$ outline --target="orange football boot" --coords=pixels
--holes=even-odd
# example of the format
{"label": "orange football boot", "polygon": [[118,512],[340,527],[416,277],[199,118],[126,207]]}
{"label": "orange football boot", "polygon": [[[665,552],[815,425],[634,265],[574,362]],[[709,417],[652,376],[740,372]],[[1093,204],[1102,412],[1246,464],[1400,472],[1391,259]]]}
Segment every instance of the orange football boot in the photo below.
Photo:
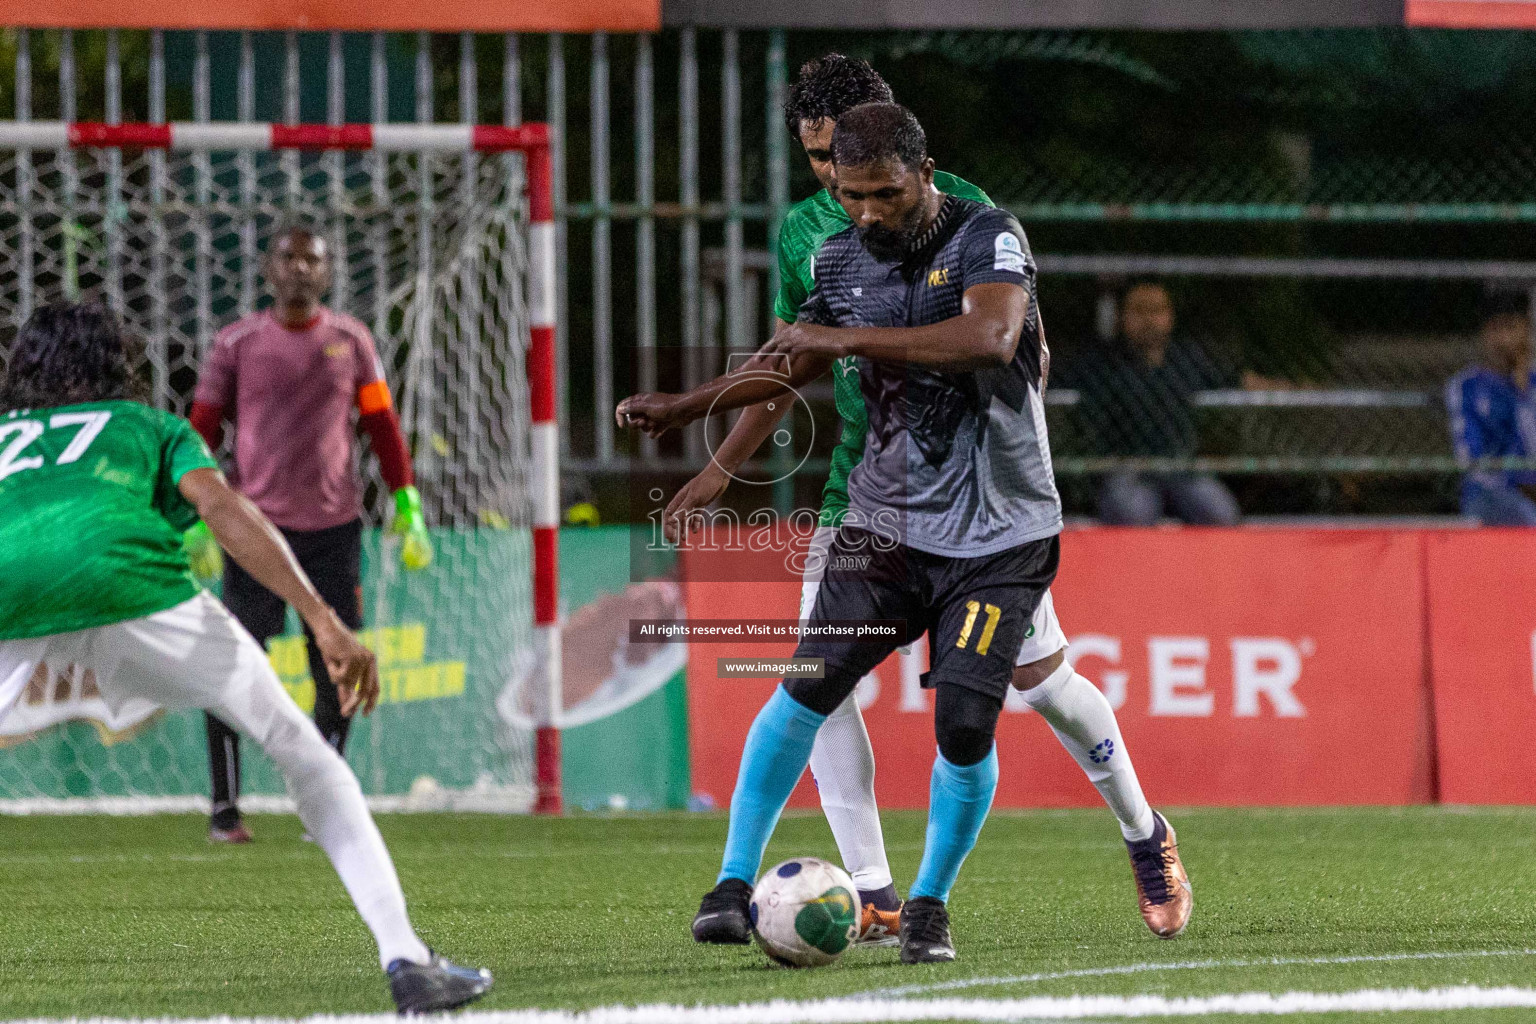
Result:
{"label": "orange football boot", "polygon": [[867,903],[862,906],[860,934],[854,944],[867,947],[894,946],[899,943],[900,906],[892,910],[880,910]]}
{"label": "orange football boot", "polygon": [[1188,924],[1193,908],[1192,886],[1178,853],[1176,832],[1160,813],[1154,811],[1155,827],[1153,836],[1146,840],[1126,843],[1132,864],[1139,901],[1140,912],[1148,928],[1160,938],[1171,939],[1180,934]]}

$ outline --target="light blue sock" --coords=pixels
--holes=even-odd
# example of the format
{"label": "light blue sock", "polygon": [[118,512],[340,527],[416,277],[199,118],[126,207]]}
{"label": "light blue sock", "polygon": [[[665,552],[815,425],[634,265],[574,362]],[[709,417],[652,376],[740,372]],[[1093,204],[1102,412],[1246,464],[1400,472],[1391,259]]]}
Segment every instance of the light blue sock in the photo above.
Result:
{"label": "light blue sock", "polygon": [[781,684],[754,720],[747,736],[730,809],[728,836],[721,871],[716,882],[737,877],[751,883],[755,880],[766,845],[792,791],[806,767],[818,729],[827,718],[794,701]]}
{"label": "light blue sock", "polygon": [[932,897],[946,902],[964,860],[973,848],[991,806],[998,780],[998,761],[995,745],[986,758],[976,764],[962,767],[948,762],[941,754],[936,756],[931,779],[929,816],[923,856],[915,882],[909,892],[909,898]]}

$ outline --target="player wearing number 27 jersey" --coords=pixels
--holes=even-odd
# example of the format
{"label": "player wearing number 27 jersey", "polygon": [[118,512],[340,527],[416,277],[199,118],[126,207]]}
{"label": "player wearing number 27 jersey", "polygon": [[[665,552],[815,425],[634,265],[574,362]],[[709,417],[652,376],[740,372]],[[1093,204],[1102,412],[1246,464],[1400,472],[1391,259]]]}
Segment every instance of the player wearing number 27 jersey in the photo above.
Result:
{"label": "player wearing number 27 jersey", "polygon": [[393,865],[349,769],[284,690],[260,647],[220,603],[197,587],[181,535],[199,516],[236,561],[292,603],[316,637],[347,710],[371,711],[379,693],[376,661],[320,597],[271,522],[227,485],[203,441],[187,422],[131,401],[131,374],[118,323],[100,306],[59,303],[41,308],[19,332],[0,391],[0,720],[4,720],[39,671],[77,665],[93,673],[102,699],[113,714],[199,708],[215,713],[256,740],[284,775],[305,826],[328,855],[373,934],[398,1007],[403,1013],[452,1008],[482,995],[492,984],[488,972],[458,967],[434,955],[413,931]]}
{"label": "player wearing number 27 jersey", "polygon": [[185,420],[129,401],[81,404],[39,411],[13,410],[0,419],[0,605],[0,640],[12,640],[86,629],[154,614],[192,599],[200,592],[182,550],[182,532],[196,520],[196,512],[174,488],[188,470],[218,467],[201,439]]}

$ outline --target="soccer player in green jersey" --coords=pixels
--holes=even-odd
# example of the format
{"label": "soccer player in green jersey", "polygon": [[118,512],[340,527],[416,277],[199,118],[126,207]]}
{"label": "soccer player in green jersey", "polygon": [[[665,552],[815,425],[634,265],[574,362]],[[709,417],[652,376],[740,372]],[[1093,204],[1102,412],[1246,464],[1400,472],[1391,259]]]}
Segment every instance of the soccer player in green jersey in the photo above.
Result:
{"label": "soccer player in green jersey", "polygon": [[433,954],[413,932],[395,870],[352,772],[283,689],[263,650],[220,603],[195,584],[181,534],[201,517],[226,553],[296,609],[313,632],[345,711],[371,712],[380,692],[376,660],[319,595],[275,526],[249,501],[228,486],[205,444],[188,422],[133,400],[134,383],[126,347],[116,319],[101,305],[57,303],[38,309],[17,336],[0,390],[0,720],[8,714],[37,672],[77,665],[93,672],[102,698],[113,711],[194,708],[214,713],[255,740],[283,773],[305,826],[331,860],[378,945],[394,999],[402,1013],[448,1009],[476,999],[492,985],[489,972],[457,966]]}
{"label": "soccer player in green jersey", "polygon": [[[1066,641],[1048,591],[1040,602],[1017,660],[1012,684],[1047,722],[1115,814],[1132,863],[1141,915],[1153,934],[1169,938],[1184,930],[1192,910],[1192,898],[1172,827],[1146,802],[1111,706],[1101,692],[1065,660]],[[853,223],[836,197],[831,141],[837,117],[860,103],[892,103],[892,90],[867,62],[835,54],[804,64],[785,104],[786,127],[801,142],[822,190],[791,208],[778,235],[781,287],[774,306],[779,325],[792,324],[814,285],[813,256],[825,241]],[[865,912],[861,940],[875,943],[894,931],[897,901],[885,852],[874,792],[874,757],[867,730],[852,696],[819,729],[809,764],[845,865],[859,889]],[[815,535],[802,590],[801,619],[808,618],[814,606],[827,550],[848,507],[847,476],[862,458],[868,422],[855,356],[833,363],[834,401],[842,423]],[[664,513],[669,535],[675,538],[690,514],[718,500],[737,470],[773,432],[790,403],[775,402],[771,382],[768,390],[745,409],[709,465],[677,492]],[[619,424],[657,433],[684,425],[709,413],[737,407],[754,387],[726,376],[683,395],[647,394],[626,399],[616,411]],[[960,179],[936,170],[933,184],[938,191],[991,204],[984,192]]]}

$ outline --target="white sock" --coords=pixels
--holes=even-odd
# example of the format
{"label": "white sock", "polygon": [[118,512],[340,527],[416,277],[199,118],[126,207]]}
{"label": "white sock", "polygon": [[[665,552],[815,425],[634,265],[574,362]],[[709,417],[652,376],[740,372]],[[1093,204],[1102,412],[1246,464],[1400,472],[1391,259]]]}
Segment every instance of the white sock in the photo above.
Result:
{"label": "white sock", "polygon": [[298,718],[278,713],[264,737],[255,737],[284,774],[305,828],[330,859],[364,921],[378,942],[380,965],[385,968],[398,958],[426,964],[431,954],[411,927],[396,870],[363,798],[356,778],[339,754],[327,744],[308,718],[298,712]]}
{"label": "white sock", "polygon": [[874,755],[865,725],[853,694],[829,715],[816,736],[809,764],[819,792],[822,808],[834,835],[846,870],[859,890],[872,891],[892,884],[874,790]]}
{"label": "white sock", "polygon": [[1132,841],[1150,838],[1155,826],[1153,813],[1144,796],[1110,704],[1096,686],[1065,663],[1042,682],[1023,694],[1025,701],[1047,721],[1064,747],[1078,763],[1116,817],[1125,838]]}

